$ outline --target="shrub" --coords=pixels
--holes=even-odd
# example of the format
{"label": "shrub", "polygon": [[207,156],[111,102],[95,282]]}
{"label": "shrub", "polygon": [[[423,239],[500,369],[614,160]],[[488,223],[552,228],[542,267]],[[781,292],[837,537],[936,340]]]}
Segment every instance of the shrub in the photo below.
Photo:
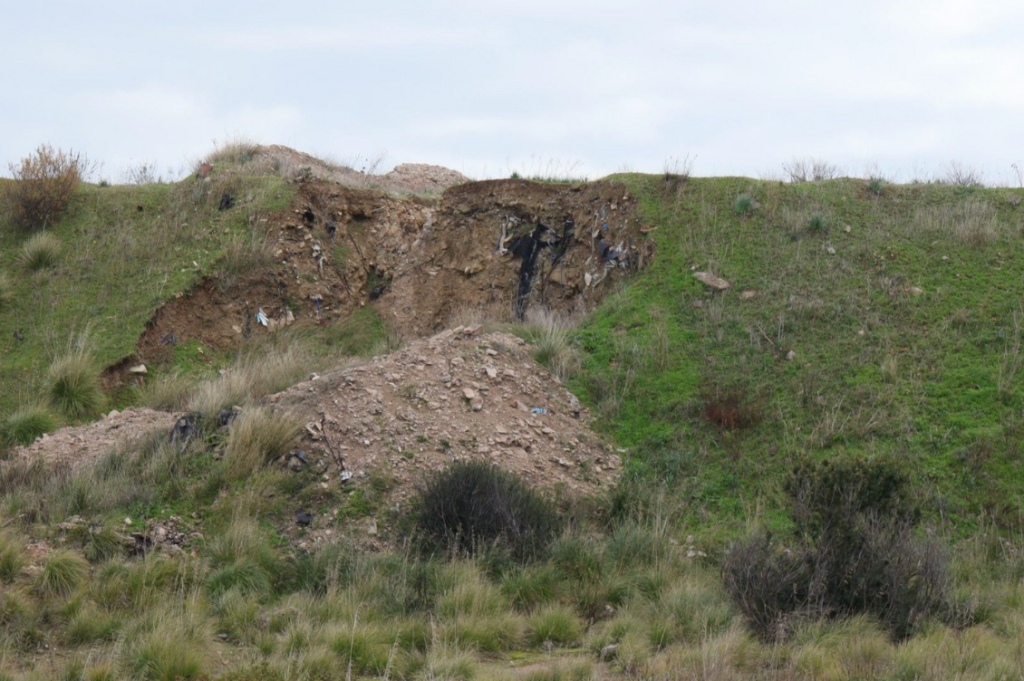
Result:
{"label": "shrub", "polygon": [[55,266],[62,250],[60,241],[52,235],[44,232],[34,235],[23,244],[18,260],[21,266],[28,271],[37,271]]}
{"label": "shrub", "polygon": [[87,561],[81,556],[66,550],[53,552],[44,563],[36,579],[36,589],[45,596],[66,596],[78,588],[88,574],[89,566]]}
{"label": "shrub", "polygon": [[744,193],[739,195],[738,195],[734,203],[734,212],[739,215],[743,215],[751,213],[756,209],[756,201],[748,194]]}
{"label": "shrub", "polygon": [[560,518],[553,504],[532,489],[518,476],[489,463],[477,462],[458,462],[433,476],[412,502],[414,521],[424,547],[427,551],[473,552],[497,543],[507,546],[516,558],[522,560],[536,556],[547,544],[560,525]]}
{"label": "shrub", "polygon": [[724,584],[734,603],[745,617],[755,633],[765,641],[774,641],[783,637],[790,630],[795,618],[810,606],[808,593],[809,577],[804,557],[796,553],[781,551],[773,547],[769,535],[759,535],[737,543],[727,553],[722,564]]}
{"label": "shrub", "polygon": [[70,151],[66,152],[44,144],[39,146],[33,154],[22,159],[19,164],[8,164],[14,181],[2,184],[3,194],[9,210],[12,223],[19,229],[28,230],[44,229],[56,222],[67,207],[87,165],[87,160],[84,155]]}
{"label": "shrub", "polygon": [[286,453],[295,441],[302,429],[302,423],[296,416],[288,413],[275,413],[268,409],[260,407],[246,408],[232,425],[230,435],[224,457],[230,475],[236,479],[247,477],[257,472],[268,462]]}
{"label": "shrub", "polygon": [[788,177],[789,181],[793,183],[829,180],[837,177],[839,173],[839,167],[821,159],[806,158],[804,159],[795,159],[788,163],[783,164],[783,171]]}
{"label": "shrub", "polygon": [[821,213],[813,213],[808,221],[807,230],[813,233],[821,233],[825,231],[827,227],[827,220]]}
{"label": "shrub", "polygon": [[896,640],[910,636],[926,618],[943,613],[946,609],[948,587],[946,551],[936,542],[916,539],[912,531],[919,515],[910,494],[908,475],[891,460],[850,458],[797,464],[785,487],[792,498],[792,516],[798,532],[798,548],[780,553],[765,536],[735,545],[722,566],[727,590],[756,633],[767,640],[783,635],[793,617],[803,615],[845,617],[861,613],[874,615]]}
{"label": "shrub", "polygon": [[870,193],[876,196],[880,196],[883,192],[885,184],[884,178],[875,176],[872,176],[869,180],[868,185],[868,189]]}
{"label": "shrub", "polygon": [[49,386],[48,397],[50,405],[58,412],[72,419],[85,418],[99,413],[105,402],[100,376],[92,355],[84,344],[80,343],[77,347],[69,347],[68,351],[54,361],[49,370]]}

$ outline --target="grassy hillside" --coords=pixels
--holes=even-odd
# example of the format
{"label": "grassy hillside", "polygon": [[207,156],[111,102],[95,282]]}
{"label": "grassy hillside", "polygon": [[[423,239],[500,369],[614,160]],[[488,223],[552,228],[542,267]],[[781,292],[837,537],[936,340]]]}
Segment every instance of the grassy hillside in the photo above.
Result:
{"label": "grassy hillside", "polygon": [[[492,490],[486,505],[469,484],[440,488],[437,497],[501,521],[518,502],[556,531],[520,556],[504,540],[421,547],[423,519],[381,501],[393,482],[383,470],[347,482],[332,469],[281,463],[298,443],[305,422],[257,401],[351,356],[395,342],[371,305],[343,322],[252,338],[225,372],[170,372],[206,362],[192,344],[152,374],[146,395],[121,396],[154,406],[199,412],[202,431],[183,446],[160,429],[72,471],[22,459],[0,462],[0,680],[398,679],[413,681],[534,681],[799,679],[1012,679],[1024,677],[1024,546],[1021,522],[1022,357],[1024,208],[1014,207],[1010,191],[942,186],[887,186],[852,179],[795,185],[726,178],[688,180],[631,175],[619,177],[641,201],[642,219],[658,243],[655,261],[571,331],[542,316],[514,330],[537,344],[535,356],[568,381],[599,417],[599,426],[629,454],[626,477],[607,498],[539,500]],[[38,398],[49,359],[86,330],[104,365],[127,355],[154,308],[205,276],[253,264],[244,235],[263,213],[286,207],[293,189],[276,178],[227,176],[223,183],[81,188],[66,219],[49,232],[61,242],[55,268],[28,273],[18,258],[26,237],[3,231],[0,269],[7,272],[13,295],[0,312],[0,414]],[[874,467],[836,466],[839,478],[862,471],[884,479],[890,460],[910,476],[910,495],[880,501],[835,533],[811,535],[796,517],[790,474],[796,461],[850,459],[871,458]],[[798,600],[794,576],[840,575],[828,601]],[[903,503],[923,509],[926,526],[874,523],[879,508],[902,522]],[[868,585],[871,607],[838,607],[849,583]],[[884,559],[856,563],[871,581],[841,560],[819,574],[829,556],[850,556],[861,551]],[[781,602],[797,604],[759,629],[749,603],[771,612]],[[734,554],[729,543],[767,527],[772,538]],[[695,271],[711,271],[732,285],[717,294],[693,277]],[[216,427],[222,408],[240,404],[244,412],[231,426]],[[239,205],[223,214],[215,208],[222,190],[235,194]],[[739,595],[731,578],[748,567],[753,576]],[[817,516],[833,519],[827,493]],[[837,535],[848,553],[829,553]],[[827,481],[828,469],[803,468]]]}
{"label": "grassy hillside", "polygon": [[[577,336],[586,358],[584,373],[574,383],[603,412],[605,428],[623,444],[635,448],[634,471],[680,482],[695,517],[739,521],[778,506],[781,474],[797,456],[829,457],[842,452],[893,454],[911,468],[937,520],[958,517],[970,525],[985,518],[1019,528],[1024,475],[1021,470],[1022,404],[1021,331],[1024,320],[1024,210],[1012,203],[1010,190],[928,185],[875,185],[852,179],[794,185],[737,178],[693,179],[683,185],[652,176],[622,176],[642,201],[645,222],[657,228],[658,255],[650,269],[602,306]],[[732,286],[717,294],[693,277],[694,270],[715,272]]]}
{"label": "grassy hillside", "polygon": [[[174,185],[112,186],[83,185],[76,193],[66,217],[46,232],[56,238],[58,248],[53,266],[32,271],[19,260],[29,236],[10,229],[0,230],[0,268],[9,283],[9,300],[0,311],[0,415],[26,403],[38,400],[46,371],[54,356],[81,334],[88,334],[99,364],[105,367],[131,354],[147,321],[161,304],[193,286],[200,279],[223,268],[225,252],[242,258],[251,223],[268,213],[288,206],[295,188],[277,177],[226,173],[206,183],[187,180]],[[223,192],[230,192],[236,199],[236,207],[220,213],[217,206]]]}

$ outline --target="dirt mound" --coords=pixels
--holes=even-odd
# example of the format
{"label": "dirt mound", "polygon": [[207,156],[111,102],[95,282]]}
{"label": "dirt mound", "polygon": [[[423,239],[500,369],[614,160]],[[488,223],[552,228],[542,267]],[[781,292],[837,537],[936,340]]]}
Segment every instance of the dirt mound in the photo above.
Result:
{"label": "dirt mound", "polygon": [[338,481],[343,471],[352,476],[345,484],[361,486],[376,476],[378,486],[387,490],[388,505],[400,502],[415,490],[429,472],[438,470],[454,460],[483,459],[520,474],[532,483],[550,490],[558,488],[574,495],[594,493],[612,483],[620,469],[619,456],[589,430],[590,416],[577,399],[531,358],[528,346],[518,337],[500,333],[484,334],[478,326],[453,329],[413,343],[401,351],[377,358],[367,364],[316,378],[270,398],[269,402],[308,416],[308,446],[327,473],[327,479]]}
{"label": "dirt mound", "polygon": [[165,430],[169,432],[176,419],[175,415],[144,408],[132,408],[119,413],[114,411],[100,421],[80,426],[63,428],[51,434],[43,436],[30,445],[13,450],[12,459],[30,461],[38,460],[50,465],[68,465],[75,467],[98,458],[117,448],[129,446],[148,436],[155,430]]}
{"label": "dirt mound", "polygon": [[288,179],[330,181],[347,187],[379,190],[399,195],[420,194],[439,195],[450,187],[470,181],[462,173],[440,166],[425,164],[402,164],[385,174],[376,174],[373,168],[358,170],[344,165],[331,163],[302,152],[280,145],[260,146],[251,164],[257,169],[278,174]]}
{"label": "dirt mound", "polygon": [[[159,309],[130,361],[158,361],[167,354],[168,342],[195,338],[214,348],[230,347],[249,334],[266,333],[283,323],[321,323],[347,317],[363,305],[374,304],[387,324],[409,337],[422,337],[456,323],[469,312],[478,318],[508,321],[529,306],[539,305],[570,313],[588,311],[620,281],[648,264],[655,248],[636,216],[635,201],[621,184],[602,182],[580,185],[554,185],[515,180],[467,183],[448,190],[440,200],[418,197],[400,199],[373,191],[353,189],[326,182],[303,182],[294,208],[271,219],[272,266],[231,283],[223,279],[205,281],[191,293]],[[269,320],[266,326],[256,320],[261,309]]]}

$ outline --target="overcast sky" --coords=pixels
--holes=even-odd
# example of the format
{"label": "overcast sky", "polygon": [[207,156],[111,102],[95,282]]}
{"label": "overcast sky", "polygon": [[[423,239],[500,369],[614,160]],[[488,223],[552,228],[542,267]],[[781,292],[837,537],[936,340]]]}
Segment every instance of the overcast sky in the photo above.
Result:
{"label": "overcast sky", "polygon": [[1018,184],[1010,164],[1024,162],[1024,0],[861,0],[845,3],[816,0],[647,1],[553,0],[458,0],[406,2],[305,2],[301,1],[33,2],[5,3],[0,31],[0,165],[16,160],[44,142],[87,152],[114,181],[127,165],[154,161],[162,172],[181,168],[220,141],[240,135],[350,162],[387,153],[382,169],[403,162],[438,162],[476,177],[507,176],[512,169],[527,173],[568,172],[594,177],[622,169],[661,172],[668,157],[695,157],[694,174],[766,176],[794,157],[822,157],[858,175],[873,166],[906,180],[939,172],[952,159],[984,171],[987,181]]}

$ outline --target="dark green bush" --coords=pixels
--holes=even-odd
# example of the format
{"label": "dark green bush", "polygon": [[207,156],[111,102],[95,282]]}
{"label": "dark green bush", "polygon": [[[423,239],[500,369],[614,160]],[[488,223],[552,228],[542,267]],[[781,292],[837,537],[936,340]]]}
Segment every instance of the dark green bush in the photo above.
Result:
{"label": "dark green bush", "polygon": [[736,544],[723,562],[723,575],[728,592],[757,634],[768,641],[784,634],[795,616],[844,617],[859,613],[871,614],[896,640],[910,636],[924,620],[947,612],[947,554],[938,541],[918,539],[914,529],[920,516],[912,499],[908,476],[893,460],[850,458],[797,464],[785,487],[792,500],[792,516],[797,528],[797,546],[783,552],[763,536]]}
{"label": "dark green bush", "polygon": [[419,540],[427,551],[471,554],[498,544],[505,546],[518,560],[527,560],[540,554],[561,526],[559,513],[553,504],[532,489],[518,476],[485,462],[457,462],[432,477],[413,501],[412,511]]}

